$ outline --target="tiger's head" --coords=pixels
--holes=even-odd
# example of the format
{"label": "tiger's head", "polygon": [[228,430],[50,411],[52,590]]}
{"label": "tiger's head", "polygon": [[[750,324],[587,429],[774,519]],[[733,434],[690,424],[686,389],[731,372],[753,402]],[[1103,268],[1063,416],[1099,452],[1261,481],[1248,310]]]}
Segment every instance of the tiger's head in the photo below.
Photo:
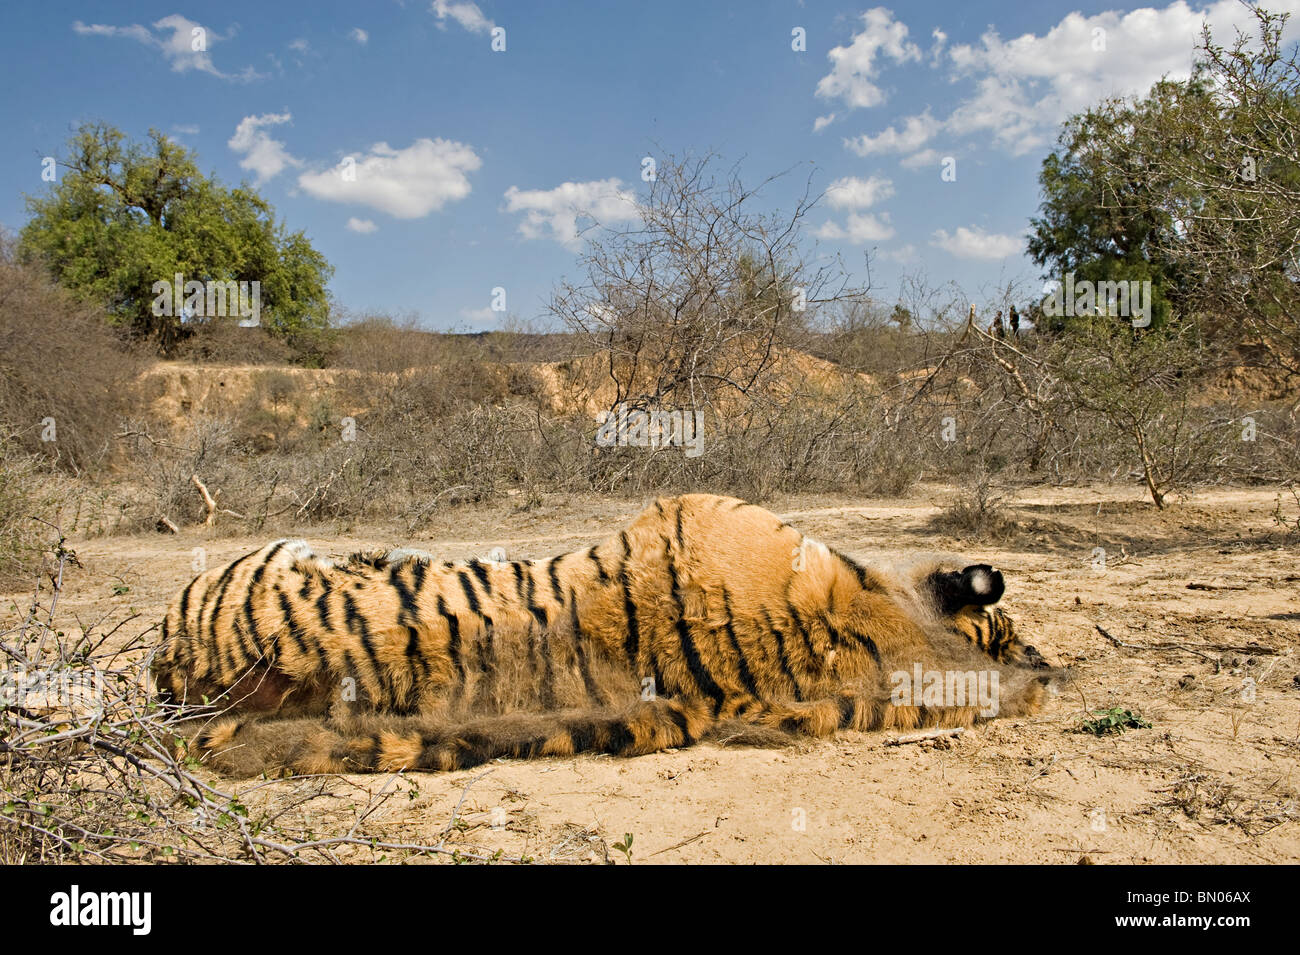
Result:
{"label": "tiger's head", "polygon": [[987,564],[973,564],[960,569],[936,569],[925,578],[925,588],[933,600],[935,608],[953,630],[959,633],[994,659],[1004,663],[1038,669],[1048,666],[1035,648],[1019,640],[1012,618],[1003,610],[995,606],[1005,593],[1005,580],[1002,572]]}

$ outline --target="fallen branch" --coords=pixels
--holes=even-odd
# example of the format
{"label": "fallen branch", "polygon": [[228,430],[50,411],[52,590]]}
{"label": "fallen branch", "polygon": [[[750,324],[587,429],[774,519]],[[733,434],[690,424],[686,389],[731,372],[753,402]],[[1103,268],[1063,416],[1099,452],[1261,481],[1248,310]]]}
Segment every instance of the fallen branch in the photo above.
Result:
{"label": "fallen branch", "polygon": [[191,480],[201,495],[207,512],[203,526],[210,527],[214,525],[217,513],[222,513],[242,520],[244,516],[228,509],[218,507],[218,503],[200,479],[197,474],[193,474]]}
{"label": "fallen branch", "polygon": [[713,830],[706,830],[673,845],[649,854],[649,858],[686,846],[710,834]]}
{"label": "fallen branch", "polygon": [[885,742],[885,746],[898,746],[938,739],[961,736],[965,731],[962,727],[938,729],[906,734],[902,736],[888,738]]}
{"label": "fallen branch", "polygon": [[1211,591],[1223,590],[1244,591],[1249,588],[1245,585],[1216,585],[1194,582],[1189,582],[1185,588],[1190,590]]}
{"label": "fallen branch", "polygon": [[1223,653],[1228,652],[1268,655],[1275,655],[1280,652],[1273,648],[1258,644],[1242,645],[1200,643],[1193,646],[1181,643],[1132,644],[1119,640],[1099,625],[1094,625],[1096,630],[1116,647],[1143,651],[1182,650],[1212,661],[1218,659],[1201,652],[1201,649]]}

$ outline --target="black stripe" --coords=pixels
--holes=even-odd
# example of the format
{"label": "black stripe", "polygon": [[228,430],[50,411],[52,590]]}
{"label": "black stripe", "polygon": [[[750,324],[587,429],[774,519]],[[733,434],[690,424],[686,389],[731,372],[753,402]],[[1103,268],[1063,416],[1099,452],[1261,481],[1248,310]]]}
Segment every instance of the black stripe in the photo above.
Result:
{"label": "black stripe", "polygon": [[350,594],[343,592],[343,601],[346,625],[349,631],[357,634],[373,674],[376,686],[381,695],[377,698],[372,695],[372,701],[379,705],[385,705],[394,695],[389,688],[388,670],[378,659],[366,619],[358,611]]}
{"label": "black stripe", "polygon": [[611,580],[603,565],[597,552],[597,547],[594,546],[587,551],[588,558],[595,564],[599,580],[602,584],[606,584]]}
{"label": "black stripe", "polygon": [[598,704],[604,705],[605,701],[602,696],[591,672],[585,649],[586,638],[579,617],[576,594],[573,588],[569,588],[571,625],[576,659],[588,696]]}
{"label": "black stripe", "polygon": [[688,727],[688,721],[685,713],[678,706],[669,704],[666,708],[668,717],[680,729],[685,745],[693,744],[695,740]]}
{"label": "black stripe", "polygon": [[668,540],[665,537],[664,542],[672,588],[672,594],[675,605],[675,619],[677,634],[686,663],[699,689],[714,700],[714,715],[719,712],[725,699],[725,694],[715,681],[699,654],[688,623],[685,618],[685,606],[675,562],[672,556]]}
{"label": "black stripe", "polygon": [[[243,556],[229,565],[205,595],[204,603],[199,609],[200,632],[204,633],[215,645],[218,641],[216,630],[216,621],[226,594],[237,568],[246,561],[261,552],[257,551]],[[217,594],[213,603],[206,630],[202,626],[203,611],[207,602],[207,597],[211,592],[213,587],[217,588]],[[267,562],[275,555],[276,546],[266,557]]]}
{"label": "black stripe", "polygon": [[[418,667],[422,675],[422,682],[427,683],[429,674],[429,665],[420,647],[420,632],[416,626],[408,625],[408,641],[405,653],[413,674]],[[412,690],[412,706],[418,698],[420,686],[416,685]]]}
{"label": "black stripe", "polygon": [[526,577],[526,589],[525,600],[528,609],[541,627],[545,628],[549,626],[549,614],[545,608],[537,604],[535,600],[536,590],[536,583],[533,574],[532,563],[528,561],[528,571]]}
{"label": "black stripe", "polygon": [[259,642],[260,637],[255,620],[254,595],[256,590],[260,585],[270,562],[284,545],[282,541],[275,545],[265,561],[256,570],[251,577],[246,590],[246,596],[243,608],[243,614],[250,633],[255,643]]}
{"label": "black stripe", "polygon": [[839,697],[839,726],[842,728],[848,728],[853,723],[853,719],[856,713],[857,703],[856,697],[849,694],[844,694]]}
{"label": "black stripe", "polygon": [[429,565],[428,559],[417,558],[409,562],[411,569],[413,580],[413,588],[415,596],[419,595],[423,588]]}
{"label": "black stripe", "polygon": [[540,650],[543,666],[543,677],[541,691],[541,704],[543,708],[549,710],[555,708],[554,676],[553,660],[551,653],[549,629],[543,628],[540,634]]}
{"label": "black stripe", "polygon": [[443,595],[439,595],[437,599],[437,610],[446,622],[449,630],[449,638],[447,651],[461,683],[453,690],[453,699],[464,685],[465,673],[460,653],[460,629],[458,617],[448,611]]}
{"label": "black stripe", "polygon": [[675,517],[675,537],[676,543],[679,549],[684,549],[685,544],[684,540],[683,525],[683,513],[684,507],[679,499]]}
{"label": "black stripe", "polygon": [[[811,665],[822,659],[813,646],[810,634],[797,610],[787,597],[787,611],[798,634],[802,639]],[[820,669],[819,662],[815,668]]]}
{"label": "black stripe", "polygon": [[803,701],[804,697],[798,679],[793,671],[783,635],[766,608],[762,608],[761,612],[768,630],[773,634],[777,645],[777,659],[783,673],[791,683],[796,701]]}
{"label": "black stripe", "polygon": [[478,580],[483,589],[485,595],[491,597],[493,592],[488,571],[483,562],[476,558],[470,561],[468,565]]}
{"label": "black stripe", "polygon": [[547,572],[550,582],[554,599],[559,604],[563,607],[563,592],[557,568],[564,555],[553,557],[547,564]]}
{"label": "black stripe", "polygon": [[733,619],[728,590],[723,585],[722,594],[726,616],[725,631],[736,654],[738,671],[741,680],[746,689],[755,697],[759,697],[760,693],[741,647],[734,628]]}
{"label": "black stripe", "polygon": [[[631,583],[627,568],[627,563],[625,558],[621,563],[618,574],[623,593],[624,612],[627,618],[627,632],[624,643],[625,653],[635,672],[637,666],[640,641],[638,615],[631,591]],[[656,693],[662,689],[661,685],[656,687]]]}
{"label": "black stripe", "polygon": [[832,554],[855,574],[860,586],[865,590],[880,590],[878,583],[871,580],[865,568],[856,561],[834,548],[829,548]]}
{"label": "black stripe", "polygon": [[480,603],[478,596],[468,575],[463,571],[457,571],[457,576],[465,596],[471,612],[477,616],[481,616]]}
{"label": "black stripe", "polygon": [[399,624],[409,619],[418,621],[418,606],[413,592],[406,584],[401,575],[402,570],[405,565],[395,565],[389,568],[389,582],[397,593],[400,605],[399,618]]}
{"label": "black stripe", "polygon": [[333,629],[330,617],[330,609],[328,603],[328,599],[331,592],[328,588],[324,588],[315,603],[316,612],[322,628],[322,633],[327,633]]}
{"label": "black stripe", "polygon": [[307,644],[303,638],[301,629],[294,618],[293,608],[288,596],[284,591],[277,588],[280,608],[284,617],[290,636],[296,644],[300,652],[305,657],[308,653]]}

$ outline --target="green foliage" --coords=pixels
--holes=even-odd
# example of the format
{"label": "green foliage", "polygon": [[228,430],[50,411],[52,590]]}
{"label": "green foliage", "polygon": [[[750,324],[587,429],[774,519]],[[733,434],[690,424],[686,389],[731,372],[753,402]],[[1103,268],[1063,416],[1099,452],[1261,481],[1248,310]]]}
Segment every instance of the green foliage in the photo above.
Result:
{"label": "green foliage", "polygon": [[1093,711],[1092,718],[1085,719],[1078,728],[1078,732],[1099,736],[1123,733],[1127,729],[1140,729],[1151,728],[1152,724],[1131,710],[1117,706],[1108,709]]}
{"label": "green foliage", "polygon": [[622,841],[613,844],[612,848],[624,854],[629,864],[632,864],[632,848],[634,837],[632,833],[625,833]]}
{"label": "green foliage", "polygon": [[276,223],[272,206],[246,186],[230,189],[199,172],[194,154],[153,130],[148,144],[128,143],[121,132],[103,123],[87,123],[70,139],[65,173],[46,196],[26,198],[31,218],[20,234],[20,252],[24,259],[42,259],[61,284],[105,306],[116,321],[169,352],[187,332],[176,315],[154,315],[155,282],[172,282],[175,275],[200,282],[259,281],[262,325],[276,335],[301,339],[310,353],[310,340],[328,327],[329,307],[326,284],[333,270],[302,232],[291,232]]}
{"label": "green foliage", "polygon": [[[1152,324],[1158,327],[1168,321],[1170,300],[1177,295],[1182,275],[1165,249],[1176,238],[1175,211],[1186,202],[1189,190],[1168,174],[1154,173],[1169,150],[1180,149],[1192,134],[1185,104],[1202,100],[1205,93],[1197,83],[1157,83],[1147,98],[1134,101],[1113,98],[1069,119],[1061,131],[1058,148],[1043,161],[1039,177],[1043,198],[1040,217],[1031,219],[1032,231],[1027,250],[1035,263],[1048,269],[1047,276],[1058,280],[1073,271],[1076,281],[1152,281],[1154,301]],[[1069,324],[1069,319],[1060,319],[1057,328]]]}

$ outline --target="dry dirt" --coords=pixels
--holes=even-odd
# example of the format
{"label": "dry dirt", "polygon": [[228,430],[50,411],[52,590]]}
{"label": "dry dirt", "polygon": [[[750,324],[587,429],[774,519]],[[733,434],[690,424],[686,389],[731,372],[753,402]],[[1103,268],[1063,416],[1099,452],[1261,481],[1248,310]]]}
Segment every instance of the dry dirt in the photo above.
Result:
{"label": "dry dirt", "polygon": [[[1264,489],[1205,491],[1156,513],[1134,488],[1027,489],[1013,496],[1011,536],[994,544],[954,539],[932,523],[951,490],[925,487],[898,501],[803,496],[762,502],[805,531],[863,559],[923,551],[954,551],[987,560],[1008,573],[1007,608],[1040,651],[1075,675],[1044,713],[1031,719],[994,720],[955,740],[889,747],[884,734],[851,734],[781,750],[730,749],[713,744],[632,759],[595,756],[527,762],[502,761],[462,773],[330,777],[312,812],[321,828],[383,792],[361,831],[393,841],[439,841],[474,852],[559,862],[627,861],[614,845],[631,833],[633,863],[1002,862],[1037,863],[1275,863],[1300,861],[1300,654],[1300,536],[1286,536],[1271,518],[1279,492]],[[193,531],[178,535],[99,538],[72,542],[85,567],[71,572],[64,598],[65,622],[140,612],[136,633],[160,617],[167,600],[190,578],[194,547],[204,547],[209,566],[235,558],[264,540]],[[405,542],[455,559],[504,547],[511,558],[544,556],[594,543],[637,513],[646,501],[552,498],[528,512],[502,505],[439,512],[424,536]],[[322,553],[338,553],[400,541],[393,527],[273,529],[309,538]],[[1087,712],[1115,706],[1139,711],[1153,726],[1102,738],[1075,731]],[[249,798],[271,798],[314,783],[276,781]]]}

